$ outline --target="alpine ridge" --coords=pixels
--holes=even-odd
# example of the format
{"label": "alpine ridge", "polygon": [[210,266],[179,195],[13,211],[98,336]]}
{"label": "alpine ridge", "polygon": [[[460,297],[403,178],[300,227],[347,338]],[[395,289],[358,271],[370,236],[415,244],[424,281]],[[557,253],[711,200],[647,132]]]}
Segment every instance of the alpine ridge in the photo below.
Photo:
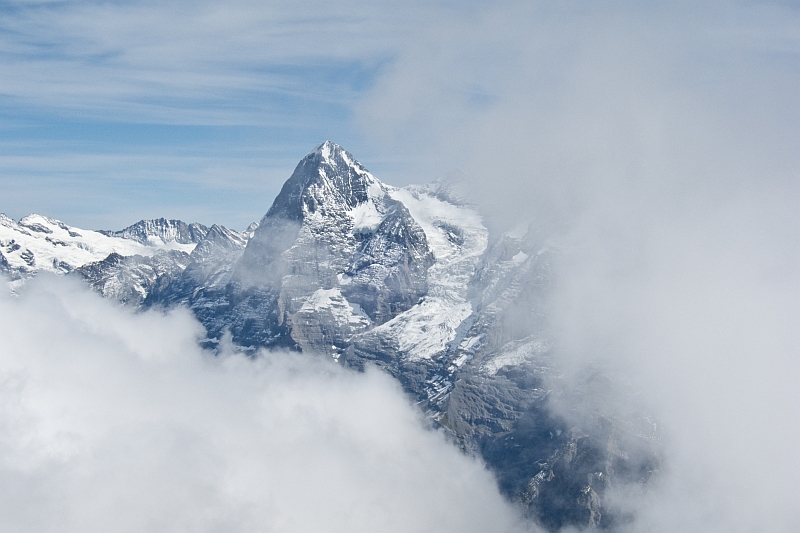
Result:
{"label": "alpine ridge", "polygon": [[259,349],[280,348],[315,353],[357,370],[373,364],[395,377],[412,400],[466,452],[480,456],[497,477],[501,491],[536,522],[553,532],[565,526],[610,528],[626,520],[626,510],[608,506],[604,495],[611,486],[642,487],[659,470],[659,426],[647,414],[600,410],[594,400],[610,388],[625,387],[615,376],[596,372],[577,386],[564,382],[558,369],[557,349],[548,330],[548,289],[552,285],[556,244],[523,222],[520,231],[491,236],[480,215],[445,182],[399,188],[382,183],[344,149],[328,140],[303,157],[259,223],[242,232],[164,219],[140,222],[118,232],[90,232],[34,214],[16,222],[0,214],[0,268],[17,285],[40,269],[80,277],[102,294],[138,309],[186,306],[206,328],[205,346],[213,350],[226,334],[244,352],[257,356]]}
{"label": "alpine ridge", "polygon": [[196,244],[204,237],[208,230],[205,226],[195,223],[187,224],[179,220],[168,220],[162,218],[153,220],[143,220],[122,230],[114,232],[106,231],[100,232],[111,237],[119,237],[134,240],[143,244],[159,244],[171,242],[176,242],[182,244]]}

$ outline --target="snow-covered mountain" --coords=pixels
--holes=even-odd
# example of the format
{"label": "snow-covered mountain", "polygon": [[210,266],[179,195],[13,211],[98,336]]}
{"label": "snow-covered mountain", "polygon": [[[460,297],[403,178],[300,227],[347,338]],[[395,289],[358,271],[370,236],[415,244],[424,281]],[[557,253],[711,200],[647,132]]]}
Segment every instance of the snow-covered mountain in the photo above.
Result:
{"label": "snow-covered mountain", "polygon": [[[554,531],[566,525],[604,527],[619,517],[603,501],[609,484],[643,484],[658,467],[656,426],[645,416],[623,416],[594,409],[592,397],[597,386],[618,386],[611,377],[603,381],[594,376],[578,389],[561,381],[547,327],[547,292],[552,280],[553,246],[548,240],[523,224],[521,231],[491,237],[479,214],[443,183],[399,188],[382,183],[350,154],[334,143],[324,142],[302,159],[259,224],[239,233],[217,225],[207,227],[170,220],[143,221],[118,232],[88,232],[34,214],[18,222],[0,217],[0,267],[17,279],[43,269],[82,277],[102,294],[137,308],[187,306],[207,329],[206,345],[212,349],[228,331],[241,349],[254,354],[258,348],[280,347],[318,353],[354,368],[375,364],[397,378],[412,398],[468,452],[480,455],[497,476],[502,491],[541,524]],[[582,416],[567,419],[550,408],[554,397]]]}
{"label": "snow-covered mountain", "polygon": [[244,322],[231,324],[235,340],[244,345],[259,346],[256,321],[265,314],[275,316],[274,330],[264,333],[275,341],[340,357],[348,348],[383,346],[381,354],[413,358],[432,358],[456,337],[455,329],[470,312],[465,292],[469,278],[487,242],[487,233],[478,215],[468,207],[451,204],[436,197],[435,190],[423,187],[397,188],[381,183],[342,148],[328,142],[319,146],[301,161],[249,242],[232,280],[243,300],[237,304]]}
{"label": "snow-covered mountain", "polygon": [[196,243],[174,238],[163,238],[159,235],[140,232],[137,239],[132,238],[134,233],[128,230],[137,226],[143,226],[154,221],[142,221],[136,225],[116,233],[86,230],[69,226],[60,221],[36,214],[28,215],[17,222],[0,213],[0,267],[13,281],[43,271],[66,273],[86,264],[107,258],[109,254],[150,256],[160,251],[173,250],[191,252]]}
{"label": "snow-covered mountain", "polygon": [[233,261],[240,256],[248,239],[252,236],[255,225],[240,233],[215,224],[208,228],[199,224],[187,225],[179,221],[168,221],[172,227],[198,227],[203,229],[203,236],[196,244],[186,243],[186,250],[164,250],[172,241],[167,241],[163,246],[159,246],[165,235],[163,226],[148,224],[153,221],[142,221],[131,227],[146,227],[155,228],[152,234],[125,231],[115,233],[133,235],[136,239],[143,237],[145,241],[160,249],[151,256],[111,254],[101,261],[89,263],[75,269],[74,274],[82,277],[104,296],[137,306],[148,307],[155,304],[166,305],[183,301],[185,291],[196,295],[197,288],[217,287],[220,276],[227,283],[226,266],[232,265]]}

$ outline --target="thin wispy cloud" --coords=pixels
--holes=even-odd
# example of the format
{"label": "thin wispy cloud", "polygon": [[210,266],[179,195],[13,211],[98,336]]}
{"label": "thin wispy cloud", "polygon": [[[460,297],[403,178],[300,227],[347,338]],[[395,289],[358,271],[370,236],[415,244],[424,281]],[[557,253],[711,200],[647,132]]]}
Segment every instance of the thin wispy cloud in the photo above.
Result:
{"label": "thin wispy cloud", "polygon": [[298,99],[339,106],[352,99],[364,77],[391,54],[394,42],[402,35],[404,18],[398,5],[378,7],[353,3],[342,6],[321,2],[297,3],[197,2],[161,4],[145,2],[117,3],[76,2],[70,3],[24,4],[7,8],[0,19],[4,31],[0,42],[3,69],[8,73],[0,84],[0,92],[24,104],[51,107],[62,112],[78,112],[103,118],[186,123],[257,124],[280,119],[280,99]]}

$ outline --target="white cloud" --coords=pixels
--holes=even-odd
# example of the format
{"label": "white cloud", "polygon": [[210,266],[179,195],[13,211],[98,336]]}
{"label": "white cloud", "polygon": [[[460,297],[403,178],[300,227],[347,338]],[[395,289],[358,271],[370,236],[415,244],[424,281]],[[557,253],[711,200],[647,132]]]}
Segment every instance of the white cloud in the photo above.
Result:
{"label": "white cloud", "polygon": [[441,434],[423,428],[418,412],[410,406],[393,380],[377,371],[356,374],[321,359],[299,354],[266,354],[254,360],[229,353],[216,358],[195,346],[201,329],[187,311],[133,314],[67,280],[43,277],[32,282],[20,299],[0,298],[0,406],[0,522],[4,531],[313,531],[515,531],[514,511],[502,500],[489,473],[447,443]]}
{"label": "white cloud", "polygon": [[597,3],[589,6],[581,2],[505,2],[471,17],[440,17],[423,26],[397,53],[397,58],[357,110],[361,127],[387,152],[401,152],[416,163],[412,170],[424,180],[459,166],[475,177],[477,196],[490,212],[534,216],[543,222],[572,220],[577,210],[637,186],[642,192],[680,194],[675,188],[705,186],[712,178],[721,188],[729,178],[738,182],[755,169],[740,169],[740,161],[764,165],[760,176],[783,177],[798,166],[794,126],[800,117],[797,95],[800,14],[793,8],[767,3],[709,2],[644,6],[636,2]]}
{"label": "white cloud", "polygon": [[392,150],[413,154],[419,172],[440,173],[455,165],[472,174],[475,197],[497,226],[510,226],[521,217],[530,218],[559,244],[551,319],[562,364],[579,372],[588,361],[597,361],[633,376],[645,402],[662,418],[665,440],[664,471],[639,505],[632,531],[793,531],[799,518],[792,485],[800,473],[796,450],[800,442],[800,402],[794,381],[799,374],[800,325],[800,158],[798,154],[800,13],[793,4],[770,2],[673,2],[665,4],[560,2],[510,3],[466,21],[441,20],[402,52],[360,111],[363,127]]}
{"label": "white cloud", "polygon": [[800,442],[800,407],[794,378],[800,371],[800,303],[800,257],[796,193],[779,199],[773,192],[754,191],[744,196],[739,190],[733,198],[703,197],[685,210],[659,212],[654,199],[642,206],[649,214],[629,210],[614,218],[594,216],[586,220],[570,251],[561,258],[561,277],[556,292],[554,317],[565,365],[580,369],[586,360],[600,361],[633,376],[644,400],[659,417],[665,437],[665,469],[640,505],[634,531],[792,531],[799,516],[791,489],[800,470],[796,449]]}

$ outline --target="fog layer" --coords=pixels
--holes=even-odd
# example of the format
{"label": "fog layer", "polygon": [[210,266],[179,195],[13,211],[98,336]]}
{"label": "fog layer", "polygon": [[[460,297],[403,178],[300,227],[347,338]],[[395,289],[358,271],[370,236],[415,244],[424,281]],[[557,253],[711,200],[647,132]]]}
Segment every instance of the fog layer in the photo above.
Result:
{"label": "fog layer", "polygon": [[558,251],[550,315],[554,344],[566,374],[582,375],[588,365],[625,372],[641,392],[640,399],[661,420],[665,450],[663,470],[638,505],[633,531],[793,531],[800,520],[794,485],[800,473],[800,396],[797,391],[800,361],[800,147],[798,140],[800,77],[800,11],[790,2],[673,2],[654,4],[624,2],[506,2],[467,19],[447,20],[417,39],[377,86],[361,114],[366,130],[417,156],[431,170],[459,166],[471,175],[475,198],[498,233],[527,218],[549,241],[549,249]]}
{"label": "fog layer", "polygon": [[43,276],[31,282],[19,299],[0,297],[0,512],[4,531],[123,532],[159,531],[327,531],[514,531],[514,513],[499,495],[490,473],[446,442],[440,434],[426,429],[393,380],[380,372],[352,373],[320,358],[296,354],[265,354],[253,360],[225,350],[216,358],[195,345],[202,329],[187,311],[133,314],[67,280]]}

